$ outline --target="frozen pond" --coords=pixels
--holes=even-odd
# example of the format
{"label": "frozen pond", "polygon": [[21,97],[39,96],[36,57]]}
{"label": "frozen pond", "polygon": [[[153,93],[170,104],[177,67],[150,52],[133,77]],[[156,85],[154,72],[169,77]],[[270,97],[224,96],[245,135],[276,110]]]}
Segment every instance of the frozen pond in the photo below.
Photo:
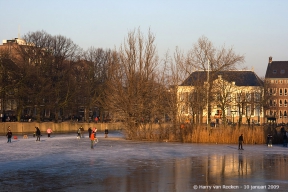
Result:
{"label": "frozen pond", "polygon": [[288,149],[278,145],[269,148],[265,145],[244,145],[244,150],[239,151],[237,145],[223,144],[219,145],[207,144],[188,144],[164,142],[140,142],[123,140],[120,132],[109,133],[109,138],[105,138],[102,133],[96,134],[99,140],[94,149],[90,149],[90,141],[87,133],[83,139],[76,139],[76,134],[55,134],[49,139],[46,134],[41,137],[41,142],[35,142],[36,138],[29,136],[28,140],[22,138],[12,139],[12,143],[7,143],[6,137],[0,135],[0,191],[101,191],[132,191],[148,191],[175,191],[179,192],[192,191],[246,191],[252,188],[256,191],[287,191],[288,185],[287,177],[288,173],[287,157]]}

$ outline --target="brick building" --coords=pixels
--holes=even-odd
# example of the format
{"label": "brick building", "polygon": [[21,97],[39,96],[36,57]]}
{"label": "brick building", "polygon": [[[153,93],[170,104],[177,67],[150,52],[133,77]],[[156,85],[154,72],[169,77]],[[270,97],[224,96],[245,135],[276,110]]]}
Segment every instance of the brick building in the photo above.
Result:
{"label": "brick building", "polygon": [[288,101],[288,61],[273,61],[271,56],[270,58],[269,56],[269,61],[266,72],[265,79],[265,86],[267,90],[266,95],[267,93],[267,106],[265,110],[265,114],[267,119],[271,119],[275,118],[276,122],[279,123],[288,123],[287,113],[288,111],[287,105]]}

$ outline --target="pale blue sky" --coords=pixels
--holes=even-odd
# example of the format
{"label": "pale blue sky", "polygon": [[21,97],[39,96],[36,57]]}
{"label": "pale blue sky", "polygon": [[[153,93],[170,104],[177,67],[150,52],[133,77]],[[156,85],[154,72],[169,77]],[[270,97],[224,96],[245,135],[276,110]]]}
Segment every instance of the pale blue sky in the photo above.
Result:
{"label": "pale blue sky", "polygon": [[0,41],[17,37],[19,26],[21,35],[39,30],[43,30],[52,35],[62,35],[73,40],[77,44],[85,50],[92,46],[98,48],[110,48],[119,47],[129,32],[140,27],[142,32],[146,33],[149,27],[156,37],[157,50],[161,58],[167,50],[172,55],[177,45],[183,51],[190,50],[200,37],[204,35],[217,47],[224,45],[228,48],[233,46],[236,53],[245,55],[245,62],[242,67],[253,68],[260,77],[265,75],[269,55],[276,61],[288,60],[288,0],[282,0],[100,0],[4,0],[0,0]]}

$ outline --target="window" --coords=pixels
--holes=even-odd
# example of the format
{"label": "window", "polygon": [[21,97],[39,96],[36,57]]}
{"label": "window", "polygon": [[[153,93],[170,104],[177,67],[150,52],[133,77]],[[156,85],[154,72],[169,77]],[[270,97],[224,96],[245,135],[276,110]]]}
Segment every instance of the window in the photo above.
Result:
{"label": "window", "polygon": [[287,113],[288,112],[284,111],[284,118],[287,118]]}
{"label": "window", "polygon": [[236,100],[238,102],[240,102],[241,97],[241,93],[237,93]]}
{"label": "window", "polygon": [[261,93],[256,92],[255,94],[254,92],[254,101],[259,102],[261,98]]}
{"label": "window", "polygon": [[284,95],[287,96],[287,89],[284,89]]}
{"label": "window", "polygon": [[184,92],[180,93],[180,101],[182,101],[186,102],[187,101],[188,93],[189,92]]}
{"label": "window", "polygon": [[279,90],[279,95],[282,96],[283,94],[283,89],[281,87]]}
{"label": "window", "polygon": [[277,70],[273,70],[273,74],[276,74],[277,72]]}
{"label": "window", "polygon": [[278,80],[275,80],[275,84],[279,83],[278,82]]}
{"label": "window", "polygon": [[271,87],[269,90],[269,95],[271,96],[273,93],[273,89]]}
{"label": "window", "polygon": [[272,100],[269,100],[269,106],[272,106]]}
{"label": "window", "polygon": [[273,95],[276,95],[277,93],[277,89],[275,88],[273,88]]}
{"label": "window", "polygon": [[285,98],[284,102],[284,106],[287,107],[287,100]]}
{"label": "window", "polygon": [[251,110],[251,106],[249,105],[247,105],[246,110],[246,115],[249,116],[254,115],[250,112],[253,112]]}
{"label": "window", "polygon": [[282,118],[282,111],[280,109],[279,114],[280,118]]}
{"label": "window", "polygon": [[273,106],[276,107],[276,103],[277,105],[276,101],[277,100],[273,100]]}
{"label": "window", "polygon": [[246,93],[246,98],[247,102],[251,102],[251,94],[250,93]]}
{"label": "window", "polygon": [[282,100],[279,100],[279,106],[282,107]]}
{"label": "window", "polygon": [[286,71],[282,69],[280,72],[282,74],[286,73],[284,72]]}
{"label": "window", "polygon": [[260,116],[261,107],[258,105],[256,105],[255,108],[255,116]]}

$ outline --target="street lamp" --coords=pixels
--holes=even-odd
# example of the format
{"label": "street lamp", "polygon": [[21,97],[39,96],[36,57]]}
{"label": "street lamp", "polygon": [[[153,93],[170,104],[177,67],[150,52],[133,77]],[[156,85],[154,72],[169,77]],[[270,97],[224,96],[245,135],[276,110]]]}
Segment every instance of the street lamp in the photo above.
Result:
{"label": "street lamp", "polygon": [[208,127],[209,121],[209,114],[210,116],[209,111],[209,91],[210,87],[209,80],[209,67],[210,63],[209,65],[209,59],[207,59],[207,64],[208,68],[207,75],[207,120],[206,118],[207,123],[207,127]]}

